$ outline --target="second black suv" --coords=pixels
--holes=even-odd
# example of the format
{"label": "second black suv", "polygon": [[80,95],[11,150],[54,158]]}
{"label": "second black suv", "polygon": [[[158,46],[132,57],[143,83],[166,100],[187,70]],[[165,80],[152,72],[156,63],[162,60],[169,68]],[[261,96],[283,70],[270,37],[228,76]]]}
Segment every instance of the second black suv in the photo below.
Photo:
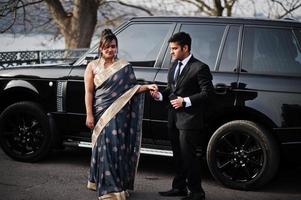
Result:
{"label": "second black suv", "polygon": [[[208,64],[213,75],[216,97],[207,109],[206,118],[207,139],[206,143],[207,149],[205,153],[210,171],[215,178],[226,186],[239,189],[252,189],[260,187],[272,179],[277,171],[281,155],[289,155],[294,158],[300,157],[297,153],[301,146],[301,23],[289,20],[275,20],[227,18],[185,17],[143,17],[130,19],[115,31],[119,41],[119,57],[125,58],[133,64],[137,79],[142,83],[154,82],[162,89],[166,87],[168,67],[171,61],[168,48],[168,39],[173,33],[181,31],[188,32],[192,38],[192,52],[195,57]],[[35,161],[42,158],[56,144],[90,146],[90,132],[85,126],[84,89],[83,76],[86,66],[87,58],[97,54],[97,44],[73,65],[17,67],[0,71],[0,142],[4,151],[13,158],[24,161]],[[166,124],[167,116],[166,103],[154,101],[146,94],[143,124],[143,141],[141,153],[171,156]]]}

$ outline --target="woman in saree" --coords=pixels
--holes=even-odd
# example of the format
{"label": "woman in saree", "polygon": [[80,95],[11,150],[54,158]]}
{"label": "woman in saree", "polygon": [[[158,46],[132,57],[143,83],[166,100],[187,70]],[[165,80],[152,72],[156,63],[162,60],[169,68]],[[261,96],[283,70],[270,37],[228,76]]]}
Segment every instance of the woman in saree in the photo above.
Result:
{"label": "woman in saree", "polygon": [[92,151],[89,180],[87,185],[88,189],[96,190],[98,194],[98,199],[125,200],[128,194],[127,189],[132,190],[138,163],[141,140],[141,127],[142,123],[144,92],[158,89],[156,85],[152,84],[148,85],[138,85],[132,68],[130,64],[124,60],[117,58],[117,54],[118,42],[116,37],[110,29],[106,29],[102,32],[99,46],[100,58],[92,61],[87,66],[84,77],[85,85],[86,126],[92,130],[93,128],[92,141]]}

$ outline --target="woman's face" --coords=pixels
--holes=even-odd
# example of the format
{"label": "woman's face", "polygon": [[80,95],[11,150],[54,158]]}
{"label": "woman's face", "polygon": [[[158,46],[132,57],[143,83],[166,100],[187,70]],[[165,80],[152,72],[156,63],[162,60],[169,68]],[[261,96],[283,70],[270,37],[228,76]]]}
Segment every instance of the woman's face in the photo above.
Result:
{"label": "woman's face", "polygon": [[113,59],[115,56],[117,52],[117,44],[115,40],[113,40],[109,43],[104,45],[101,51],[102,53],[102,57],[105,59]]}

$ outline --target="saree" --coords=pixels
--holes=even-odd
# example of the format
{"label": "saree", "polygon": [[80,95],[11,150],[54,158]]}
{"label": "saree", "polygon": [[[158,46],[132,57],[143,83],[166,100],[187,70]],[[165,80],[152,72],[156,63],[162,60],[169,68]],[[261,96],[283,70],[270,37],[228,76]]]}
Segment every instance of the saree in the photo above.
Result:
{"label": "saree", "polygon": [[95,89],[93,103],[93,112],[96,123],[92,136],[92,150],[89,179],[87,188],[97,191],[99,199],[125,199],[126,193],[125,191],[134,189],[134,181],[138,164],[142,133],[141,135],[144,99],[144,94],[135,94],[139,87],[134,72],[130,64],[123,60],[119,60],[115,62],[110,66],[106,68],[103,67],[103,62],[96,61],[92,61],[93,67]]}

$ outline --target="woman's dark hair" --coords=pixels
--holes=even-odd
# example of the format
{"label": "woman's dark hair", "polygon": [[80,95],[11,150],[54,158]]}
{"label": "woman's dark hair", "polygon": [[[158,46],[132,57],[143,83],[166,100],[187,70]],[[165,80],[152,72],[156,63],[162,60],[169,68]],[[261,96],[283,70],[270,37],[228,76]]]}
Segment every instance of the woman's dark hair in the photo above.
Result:
{"label": "woman's dark hair", "polygon": [[171,37],[168,41],[169,43],[172,42],[178,43],[181,47],[182,49],[186,44],[188,47],[188,49],[190,53],[191,47],[191,38],[189,34],[184,32],[179,32],[177,33],[172,36]]}
{"label": "woman's dark hair", "polygon": [[116,35],[110,30],[112,29],[104,29],[101,34],[101,35],[98,49],[100,53],[101,51],[101,49],[110,43],[114,40],[116,41],[117,48],[118,46],[118,41]]}

